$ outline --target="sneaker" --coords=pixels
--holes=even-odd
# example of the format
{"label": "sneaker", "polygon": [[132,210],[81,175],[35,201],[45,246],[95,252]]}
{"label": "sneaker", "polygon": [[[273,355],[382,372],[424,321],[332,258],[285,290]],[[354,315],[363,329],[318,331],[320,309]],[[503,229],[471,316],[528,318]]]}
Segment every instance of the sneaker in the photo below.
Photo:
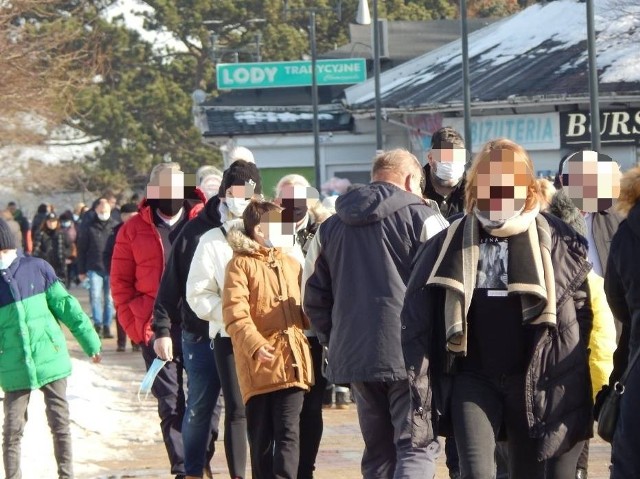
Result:
{"label": "sneaker", "polygon": [[587,479],[588,476],[587,471],[586,469],[581,468],[577,468],[576,471],[575,479]]}
{"label": "sneaker", "polygon": [[124,345],[119,345],[118,344],[116,352],[117,351],[118,352],[125,352],[126,349]]}
{"label": "sneaker", "polygon": [[348,395],[348,392],[336,392],[335,397],[336,395],[336,401],[335,401],[337,410],[338,409],[349,409],[350,405],[350,399]]}
{"label": "sneaker", "polygon": [[103,329],[103,338],[110,339],[114,337],[111,332],[109,327],[108,326],[104,326]]}
{"label": "sneaker", "polygon": [[325,388],[324,392],[323,393],[323,398],[322,405],[323,409],[329,409],[332,407],[333,403],[333,388]]}
{"label": "sneaker", "polygon": [[132,343],[131,348],[133,352],[140,352],[141,348],[139,344]]}

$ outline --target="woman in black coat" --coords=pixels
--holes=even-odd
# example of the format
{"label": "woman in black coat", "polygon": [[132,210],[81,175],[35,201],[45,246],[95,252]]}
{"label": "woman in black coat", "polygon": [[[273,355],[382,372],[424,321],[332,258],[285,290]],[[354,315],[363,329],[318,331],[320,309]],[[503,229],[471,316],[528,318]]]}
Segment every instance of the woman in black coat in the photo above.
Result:
{"label": "woman in black coat", "polygon": [[592,319],[586,279],[589,268],[584,240],[558,218],[539,211],[539,191],[532,164],[524,148],[508,140],[495,140],[484,146],[467,173],[465,215],[424,245],[415,259],[402,314],[402,344],[414,403],[412,423],[415,448],[438,435],[454,435],[457,441],[462,479],[495,477],[495,441],[505,439],[509,450],[509,476],[519,479],[563,479],[575,477],[576,464],[585,440],[592,436],[592,403],[587,350]]}
{"label": "woman in black coat", "polygon": [[[605,292],[614,316],[622,322],[622,331],[617,350],[614,354],[614,370],[610,378],[611,386],[623,375],[629,361],[640,347],[640,167],[635,167],[626,173],[621,182],[621,191],[617,207],[619,211],[626,215],[626,220],[622,222],[612,240],[605,277]],[[624,479],[640,477],[640,393],[640,364],[636,363],[629,375],[621,401],[620,415],[613,441],[611,479]]]}

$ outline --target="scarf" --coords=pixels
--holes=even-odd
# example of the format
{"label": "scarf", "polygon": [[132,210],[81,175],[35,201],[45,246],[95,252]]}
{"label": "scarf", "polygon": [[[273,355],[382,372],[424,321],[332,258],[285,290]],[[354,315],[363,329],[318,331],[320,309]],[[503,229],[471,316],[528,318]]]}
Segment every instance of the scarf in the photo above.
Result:
{"label": "scarf", "polygon": [[[556,326],[556,314],[555,279],[551,260],[551,237],[549,224],[537,208],[507,221],[496,228],[486,229],[491,235],[509,238],[509,251],[507,272],[508,280],[507,290],[509,295],[520,295],[523,324]],[[448,229],[443,245],[426,284],[445,288],[445,308],[444,315],[447,350],[458,355],[466,355],[467,347],[467,317],[476,283],[479,254],[479,229],[483,223],[472,214],[455,221]]]}

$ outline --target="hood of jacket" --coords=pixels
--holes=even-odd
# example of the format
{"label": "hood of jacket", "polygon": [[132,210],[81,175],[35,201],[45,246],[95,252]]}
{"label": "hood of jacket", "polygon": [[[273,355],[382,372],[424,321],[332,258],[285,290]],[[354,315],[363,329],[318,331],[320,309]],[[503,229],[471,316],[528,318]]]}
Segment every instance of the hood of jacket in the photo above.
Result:
{"label": "hood of jacket", "polygon": [[275,249],[273,248],[268,248],[261,245],[249,237],[241,229],[233,229],[227,233],[227,240],[229,245],[235,253],[262,258],[268,258]]}
{"label": "hood of jacket", "polygon": [[582,214],[578,208],[574,204],[563,189],[559,189],[554,195],[549,207],[549,213],[550,213],[559,218],[570,226],[581,235],[585,237],[587,236],[587,228],[586,223]]}
{"label": "hood of jacket", "polygon": [[355,189],[339,197],[336,203],[336,213],[344,223],[351,225],[365,225],[378,222],[390,216],[399,210],[408,206],[424,204],[423,200],[416,195],[403,190],[395,185],[385,182],[374,182],[368,185]]}

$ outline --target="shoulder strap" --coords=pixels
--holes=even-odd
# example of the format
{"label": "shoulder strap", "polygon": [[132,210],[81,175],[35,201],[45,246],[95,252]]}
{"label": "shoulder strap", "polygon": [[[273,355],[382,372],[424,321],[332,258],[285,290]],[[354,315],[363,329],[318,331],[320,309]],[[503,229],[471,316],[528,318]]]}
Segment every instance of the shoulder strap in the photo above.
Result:
{"label": "shoulder strap", "polygon": [[222,233],[225,238],[227,237],[227,232],[225,228],[223,227],[225,226],[220,226],[220,229]]}

